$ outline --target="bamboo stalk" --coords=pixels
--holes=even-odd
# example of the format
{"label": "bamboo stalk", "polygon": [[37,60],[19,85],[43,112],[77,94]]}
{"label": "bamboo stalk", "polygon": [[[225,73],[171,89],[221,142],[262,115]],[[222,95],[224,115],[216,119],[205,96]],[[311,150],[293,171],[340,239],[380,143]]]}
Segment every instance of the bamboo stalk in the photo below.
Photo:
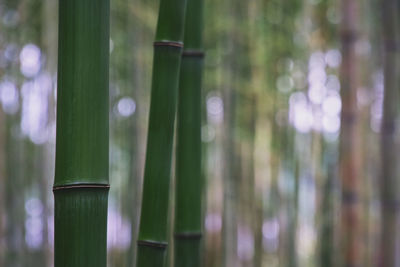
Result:
{"label": "bamboo stalk", "polygon": [[[7,114],[4,118],[4,127],[5,157],[4,166],[5,176],[4,193],[5,191],[4,200],[6,218],[4,230],[5,251],[3,260],[5,266],[22,266],[26,264],[27,252],[26,244],[23,239],[25,232],[24,226],[25,220],[25,213],[24,206],[26,198],[24,193],[20,190],[24,188],[23,170],[24,163],[22,157],[23,146],[21,141],[13,133],[13,129],[19,126],[21,115],[21,108],[14,114]],[[17,23],[12,27],[3,27],[3,34],[8,43],[20,43],[21,35],[21,24]],[[17,62],[10,62],[4,70],[4,74],[10,77],[15,77],[11,80],[16,86],[20,85],[20,80],[17,74],[19,70]],[[5,10],[16,11],[21,5],[21,1],[15,1],[7,0],[2,2],[3,6],[2,15],[5,15]]]}
{"label": "bamboo stalk", "polygon": [[161,0],[154,49],[152,87],[146,157],[143,186],[142,206],[139,231],[137,263],[137,267],[153,266],[160,267],[165,265],[166,261],[167,236],[169,191],[173,140],[180,64],[183,45],[182,41],[183,37],[185,11],[186,7],[186,0]]}
{"label": "bamboo stalk", "polygon": [[55,198],[55,267],[71,266],[78,267],[106,267],[107,208],[109,186],[108,181],[108,159],[109,155],[108,140],[108,101],[109,97],[108,86],[109,38],[109,0],[60,0],[59,5],[58,95],[57,110],[56,159],[54,188],[53,189]]}
{"label": "bamboo stalk", "polygon": [[397,1],[385,0],[382,2],[383,8],[383,30],[384,52],[384,94],[383,113],[381,133],[381,157],[382,161],[381,182],[381,203],[382,219],[381,232],[380,259],[380,266],[398,266],[397,246],[399,235],[398,226],[399,204],[400,199],[398,195],[399,182],[398,177],[399,171],[395,160],[398,155],[398,144],[396,134],[397,130],[396,123],[399,114],[398,110],[399,58],[399,48],[398,21],[397,16],[399,8]]}
{"label": "bamboo stalk", "polygon": [[201,95],[203,60],[202,42],[203,14],[203,0],[188,0],[184,36],[185,47],[183,51],[180,73],[180,79],[178,100],[177,149],[176,172],[175,225],[174,243],[175,247],[174,252],[175,266],[180,267],[192,267],[201,266],[202,215],[202,200],[203,182],[201,172],[201,104],[202,100]]}
{"label": "bamboo stalk", "polygon": [[337,175],[335,171],[336,161],[335,152],[335,148],[331,145],[322,140],[321,157],[321,165],[323,169],[323,179],[320,188],[321,192],[319,236],[319,241],[318,262],[319,266],[330,267],[334,265],[334,211],[335,177]]}
{"label": "bamboo stalk", "polygon": [[[5,214],[6,208],[5,204],[6,204],[5,192],[6,178],[6,163],[5,165],[6,159],[6,129],[6,117],[4,111],[0,107],[0,240],[6,240],[5,224],[6,218]],[[5,242],[0,242],[0,266],[5,266],[6,246]]]}
{"label": "bamboo stalk", "polygon": [[343,262],[344,266],[359,266],[361,263],[361,244],[360,199],[360,189],[359,161],[360,159],[358,151],[359,147],[358,136],[357,87],[358,78],[357,73],[357,64],[356,45],[358,38],[358,12],[359,4],[357,0],[342,0],[341,40],[341,50],[343,59],[340,70],[342,107],[341,118],[339,162],[340,175],[342,195],[341,206],[341,235]]}

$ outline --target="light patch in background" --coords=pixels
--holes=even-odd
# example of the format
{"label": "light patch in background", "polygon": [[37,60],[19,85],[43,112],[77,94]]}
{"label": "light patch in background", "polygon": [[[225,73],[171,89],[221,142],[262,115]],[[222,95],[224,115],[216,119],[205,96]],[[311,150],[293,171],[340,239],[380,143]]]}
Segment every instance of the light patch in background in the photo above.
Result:
{"label": "light patch in background", "polygon": [[110,55],[113,51],[114,49],[114,43],[112,39],[110,37],[109,44],[109,49]]}
{"label": "light patch in background", "polygon": [[239,226],[238,229],[237,236],[238,240],[237,245],[237,250],[238,258],[243,261],[251,261],[254,255],[254,237],[250,227],[246,226]]}
{"label": "light patch in background", "polygon": [[41,52],[39,48],[39,47],[34,44],[26,44],[21,51],[19,56],[20,60],[20,68],[21,72],[25,77],[30,78],[34,77],[35,76],[39,73],[41,66]]}
{"label": "light patch in background", "polygon": [[311,108],[308,102],[306,97],[303,92],[296,92],[291,95],[289,101],[289,120],[295,127],[300,133],[308,133],[311,129],[313,125],[313,113]]}
{"label": "light patch in background", "polygon": [[308,81],[311,86],[316,85],[323,85],[325,84],[327,79],[327,75],[324,68],[322,67],[313,67],[315,68],[310,68],[308,76]]}
{"label": "light patch in background", "polygon": [[19,93],[16,86],[14,82],[5,80],[0,83],[0,98],[2,105],[4,111],[8,114],[14,114],[18,111],[19,105]]}
{"label": "light patch in background", "polygon": [[208,233],[218,233],[221,231],[222,227],[222,221],[221,214],[217,213],[209,213],[206,215],[205,222],[205,227]]}
{"label": "light patch in background", "polygon": [[383,73],[382,71],[378,71],[374,74],[373,78],[374,86],[374,94],[372,98],[372,103],[370,111],[370,124],[371,128],[375,133],[379,133],[381,129],[381,122],[383,114],[383,110],[384,88],[384,78]]}
{"label": "light patch in background", "polygon": [[53,85],[51,76],[47,73],[43,73],[31,81],[25,82],[22,86],[21,90],[22,96],[22,108],[21,129],[23,134],[29,136],[30,140],[36,144],[43,144],[48,140],[49,134],[47,125],[48,121],[48,101],[49,95],[52,91],[52,87]]}
{"label": "light patch in background", "polygon": [[322,123],[324,132],[331,133],[335,133],[339,131],[340,129],[340,119],[338,115],[334,116],[325,115],[323,118],[323,122]]}
{"label": "light patch in background", "polygon": [[333,6],[332,6],[328,8],[327,12],[327,16],[326,16],[329,22],[333,24],[339,24],[341,20],[341,15],[337,7]]}
{"label": "light patch in background", "polygon": [[304,258],[308,258],[309,257],[313,254],[315,247],[316,238],[316,234],[312,226],[305,224],[304,224],[300,226],[298,231],[297,232],[298,236],[297,241],[298,239],[298,248],[297,250],[300,256]]}
{"label": "light patch in background", "polygon": [[27,215],[27,219],[25,221],[25,241],[28,247],[31,249],[37,250],[40,249],[43,243],[43,224],[42,220],[43,206],[40,200],[36,198],[31,198],[25,202],[25,210]]}
{"label": "light patch in background", "polygon": [[10,9],[5,12],[5,14],[2,20],[5,26],[11,27],[15,27],[18,24],[20,16],[19,15],[18,11],[13,9]]}
{"label": "light patch in background", "polygon": [[340,90],[340,83],[339,78],[335,75],[331,75],[333,74],[329,75],[328,75],[326,83],[326,88],[327,86],[328,91],[334,91],[339,92]]}
{"label": "light patch in background", "polygon": [[26,213],[30,216],[39,216],[41,215],[43,210],[43,206],[40,200],[36,198],[32,198],[27,201],[26,200],[25,207]]}
{"label": "light patch in background", "polygon": [[325,67],[325,55],[324,53],[320,51],[315,51],[317,52],[312,53],[309,60],[309,70],[316,69],[324,69]]}
{"label": "light patch in background", "polygon": [[207,98],[206,104],[208,119],[211,123],[217,124],[222,123],[224,114],[224,107],[222,98],[216,95],[212,95]]}
{"label": "light patch in background", "polygon": [[328,66],[332,68],[337,68],[340,66],[342,58],[341,55],[340,51],[336,49],[332,49],[328,51],[327,51],[325,55],[325,60]]}
{"label": "light patch in background", "polygon": [[293,78],[288,75],[283,75],[278,77],[276,84],[279,91],[279,92],[284,93],[288,93],[293,89],[294,83]]}
{"label": "light patch in background", "polygon": [[54,246],[54,215],[49,215],[47,219],[48,235],[48,243],[52,246]]}
{"label": "light patch in background", "polygon": [[18,60],[18,48],[16,44],[12,43],[11,43],[7,45],[4,51],[4,56],[6,60],[10,62],[14,62]]}
{"label": "light patch in background", "polygon": [[316,131],[321,132],[323,127],[322,128],[322,123],[323,113],[320,107],[314,107],[313,110],[313,124],[312,129]]}
{"label": "light patch in background", "polygon": [[269,252],[273,252],[277,251],[279,243],[279,235],[280,229],[279,222],[277,218],[270,218],[272,219],[265,220],[263,223],[262,229],[263,239],[263,247],[265,251]]}
{"label": "light patch in background", "polygon": [[357,55],[361,56],[365,55],[369,55],[370,54],[372,49],[371,50],[371,45],[369,41],[364,39],[365,40],[361,39],[360,41],[356,42],[356,51]]}
{"label": "light patch in background", "polygon": [[124,117],[128,117],[135,113],[136,109],[136,104],[134,100],[132,98],[128,97],[123,97],[125,98],[122,98],[118,101],[117,108],[119,115],[120,115]]}
{"label": "light patch in background", "polygon": [[307,83],[306,78],[304,74],[301,70],[297,70],[293,72],[292,76],[295,88],[300,90],[306,87],[307,85]]}
{"label": "light patch in background", "polygon": [[296,92],[291,95],[289,99],[289,120],[299,133],[308,133],[312,130],[320,132],[322,131],[326,134],[336,134],[340,129],[340,114],[342,105],[339,93],[340,87],[340,82],[337,76],[332,74],[328,75],[325,69],[327,66],[334,67],[340,66],[341,56],[339,51],[333,49],[325,53],[318,51],[311,54],[308,64],[309,70],[308,79],[309,87],[308,85],[307,95],[303,92]]}
{"label": "light patch in background", "polygon": [[318,83],[318,84],[311,85],[308,91],[308,96],[310,100],[313,104],[317,105],[321,104],[325,97],[327,91],[326,87],[322,84]]}
{"label": "light patch in background", "polygon": [[113,205],[109,205],[108,214],[107,247],[108,250],[114,249],[125,250],[129,248],[131,241],[131,225],[129,221],[121,215],[120,211]]}
{"label": "light patch in background", "polygon": [[342,105],[341,100],[339,94],[335,92],[332,92],[323,100],[322,105],[322,109],[326,115],[333,116],[339,115],[340,114]]}
{"label": "light patch in background", "polygon": [[203,143],[206,143],[211,142],[214,140],[215,140],[216,135],[216,131],[214,127],[214,126],[207,124],[205,125],[203,125],[201,129],[201,139]]}

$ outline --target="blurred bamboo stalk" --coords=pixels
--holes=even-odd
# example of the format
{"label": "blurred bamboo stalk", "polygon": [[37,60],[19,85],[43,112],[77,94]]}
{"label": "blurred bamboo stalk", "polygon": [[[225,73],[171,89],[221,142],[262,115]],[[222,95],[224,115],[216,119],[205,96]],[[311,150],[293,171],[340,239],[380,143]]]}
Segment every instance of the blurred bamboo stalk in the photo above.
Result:
{"label": "blurred bamboo stalk", "polygon": [[341,120],[339,152],[339,163],[342,199],[341,200],[341,246],[343,258],[343,264],[346,266],[360,266],[362,261],[361,257],[362,253],[361,221],[360,188],[361,184],[359,174],[360,163],[359,148],[359,138],[357,101],[358,71],[356,48],[358,37],[358,21],[359,4],[357,0],[342,0],[341,4],[342,16],[340,33],[342,60],[340,72],[342,109],[341,114]]}
{"label": "blurred bamboo stalk", "polygon": [[6,136],[6,127],[5,114],[2,108],[0,108],[0,266],[5,266],[6,246],[6,242],[4,242],[6,238],[6,229],[5,225],[6,219],[6,212],[5,214],[6,208],[5,194],[6,176],[5,164],[7,155],[5,150]]}
{"label": "blurred bamboo stalk", "polygon": [[320,160],[322,166],[323,176],[320,187],[321,193],[320,207],[319,242],[317,266],[332,267],[335,261],[334,246],[334,203],[335,191],[336,165],[336,155],[332,152],[334,148],[332,144],[329,144],[322,140],[322,157]]}
{"label": "blurred bamboo stalk", "polygon": [[398,14],[400,6],[398,1],[384,0],[382,2],[383,15],[382,30],[383,35],[384,77],[384,90],[383,113],[381,128],[381,156],[382,164],[380,201],[381,199],[381,212],[382,216],[380,252],[379,258],[380,266],[393,267],[399,265],[398,254],[399,230],[398,231],[400,195],[398,194],[400,185],[398,164],[395,159],[398,157],[397,122],[399,115],[399,110],[398,106],[399,100],[400,64],[399,41],[399,23]]}

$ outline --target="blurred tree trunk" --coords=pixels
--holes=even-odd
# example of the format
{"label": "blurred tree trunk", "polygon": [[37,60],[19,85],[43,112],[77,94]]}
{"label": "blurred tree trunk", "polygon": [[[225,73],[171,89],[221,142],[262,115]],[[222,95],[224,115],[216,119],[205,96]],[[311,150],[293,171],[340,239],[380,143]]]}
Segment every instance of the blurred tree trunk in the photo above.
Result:
{"label": "blurred tree trunk", "polygon": [[339,163],[342,192],[341,207],[341,244],[343,259],[343,266],[359,266],[361,263],[361,240],[360,195],[360,182],[359,167],[360,169],[358,122],[357,97],[357,92],[358,80],[356,46],[358,38],[358,12],[359,4],[357,0],[342,0],[341,38],[342,65],[340,71],[342,108],[341,117]]}
{"label": "blurred tree trunk", "polygon": [[5,238],[6,234],[5,229],[6,215],[5,211],[7,210],[5,199],[5,195],[6,175],[5,164],[7,155],[6,154],[6,125],[5,114],[2,108],[0,106],[0,266],[5,266],[6,246]]}
{"label": "blurred tree trunk", "polygon": [[[133,267],[136,261],[136,242],[138,235],[138,231],[140,208],[140,204],[143,172],[142,167],[144,162],[141,153],[145,139],[139,123],[142,115],[142,110],[143,100],[141,97],[142,91],[145,86],[145,78],[144,70],[148,67],[143,63],[142,54],[143,49],[142,45],[134,41],[144,39],[143,29],[137,25],[139,21],[135,20],[135,17],[131,18],[130,7],[132,4],[127,6],[124,14],[126,17],[125,34],[128,33],[126,44],[126,57],[129,57],[126,76],[125,76],[127,88],[132,93],[128,94],[132,97],[136,104],[135,112],[129,120],[129,131],[131,134],[128,141],[130,160],[128,189],[128,201],[131,205],[128,214],[131,224],[131,241],[127,257],[127,267]],[[135,45],[132,49],[130,46],[134,43]],[[135,6],[131,8],[137,8]]]}
{"label": "blurred tree trunk", "polygon": [[237,3],[232,3],[224,1],[229,11],[230,16],[226,33],[227,37],[225,43],[228,53],[225,55],[223,67],[227,73],[222,90],[224,107],[223,120],[223,165],[223,189],[224,193],[223,202],[223,219],[222,223],[223,237],[223,266],[228,267],[236,267],[240,264],[237,256],[237,252],[238,210],[238,185],[240,161],[236,139],[236,114],[237,106],[238,78],[235,71],[238,66],[237,57],[233,55],[237,50],[237,44],[235,36],[236,32],[235,23],[233,18],[237,13]]}
{"label": "blurred tree trunk", "polygon": [[399,155],[398,150],[399,147],[396,135],[397,131],[397,125],[396,121],[399,116],[399,90],[400,74],[399,39],[398,14],[400,9],[398,1],[388,0],[383,0],[383,18],[384,64],[384,91],[383,114],[381,129],[381,157],[382,161],[381,186],[381,208],[382,220],[381,231],[380,262],[380,267],[396,267],[400,265],[398,254],[399,238],[399,206],[400,202],[399,191],[400,181],[397,159]]}
{"label": "blurred tree trunk", "polygon": [[292,150],[292,155],[290,161],[291,178],[293,179],[293,189],[289,198],[288,209],[288,228],[287,247],[288,253],[287,263],[286,267],[297,267],[299,263],[298,262],[297,240],[298,226],[298,216],[299,194],[300,170],[299,161],[297,158],[295,146],[293,141],[291,145],[293,146]]}
{"label": "blurred tree trunk", "polygon": [[58,9],[58,2],[53,0],[44,0],[42,6],[42,34],[41,38],[42,48],[46,56],[45,69],[45,75],[49,75],[51,82],[50,92],[48,94],[47,126],[48,141],[41,147],[42,166],[41,164],[42,171],[41,180],[41,195],[43,199],[43,210],[42,219],[44,224],[43,231],[43,249],[45,250],[46,266],[51,266],[51,264],[54,260],[54,254],[49,243],[49,221],[49,216],[52,212],[53,208],[49,199],[49,194],[51,187],[51,178],[54,174],[55,142],[55,132],[56,118],[55,83],[54,81],[56,76],[57,66],[57,37],[58,29],[56,23],[49,23],[49,21],[58,21],[58,12],[53,11]]}
{"label": "blurred tree trunk", "polygon": [[[5,146],[4,148],[6,156],[4,164],[5,164],[5,214],[7,214],[5,225],[5,238],[6,248],[4,261],[6,267],[21,267],[25,265],[26,250],[25,239],[25,212],[24,208],[25,200],[25,188],[23,180],[22,171],[23,167],[21,154],[22,150],[22,142],[17,136],[20,132],[19,128],[20,114],[20,109],[14,114],[7,114],[4,121],[5,129]],[[21,23],[18,19],[12,23],[3,21],[3,28],[6,39],[10,44],[20,45],[20,38]],[[17,61],[8,60],[5,72],[9,77],[14,77],[10,81],[18,87],[19,70]],[[4,0],[4,15],[11,15],[20,16],[20,9],[21,1]]]}
{"label": "blurred tree trunk", "polygon": [[317,265],[327,267],[333,267],[335,254],[334,253],[334,207],[336,168],[336,160],[335,162],[336,155],[332,151],[333,148],[331,144],[328,144],[322,141],[321,163],[323,171],[323,177],[320,188],[320,193],[321,201],[320,199],[319,228],[319,236]]}
{"label": "blurred tree trunk", "polygon": [[259,207],[258,202],[258,196],[256,193],[255,184],[254,157],[256,122],[257,101],[254,92],[252,92],[252,88],[243,88],[240,104],[240,111],[241,119],[237,122],[240,124],[241,140],[240,148],[241,162],[241,170],[238,182],[238,210],[239,214],[238,219],[238,233],[242,239],[238,239],[237,251],[242,266],[255,266],[255,253],[258,253],[257,257],[260,257],[261,251],[255,251],[255,239],[257,235],[262,235],[260,227],[257,227],[256,212],[261,211],[256,207]]}
{"label": "blurred tree trunk", "polygon": [[6,120],[6,144],[5,149],[7,157],[5,162],[6,166],[6,177],[5,195],[6,199],[5,201],[7,218],[6,223],[6,241],[7,247],[5,259],[5,267],[20,267],[25,266],[26,249],[24,237],[25,237],[25,230],[24,226],[25,220],[25,213],[24,206],[25,202],[24,189],[24,184],[22,180],[22,169],[20,163],[22,162],[20,153],[21,149],[21,142],[15,138],[15,128],[19,127],[16,116],[8,116]]}
{"label": "blurred tree trunk", "polygon": [[235,135],[235,99],[236,92],[231,86],[227,85],[224,92],[224,144],[223,153],[224,157],[223,178],[223,186],[224,190],[223,205],[223,254],[224,262],[223,266],[228,267],[236,267],[238,263],[237,254],[237,189],[238,169],[239,165],[234,135]]}

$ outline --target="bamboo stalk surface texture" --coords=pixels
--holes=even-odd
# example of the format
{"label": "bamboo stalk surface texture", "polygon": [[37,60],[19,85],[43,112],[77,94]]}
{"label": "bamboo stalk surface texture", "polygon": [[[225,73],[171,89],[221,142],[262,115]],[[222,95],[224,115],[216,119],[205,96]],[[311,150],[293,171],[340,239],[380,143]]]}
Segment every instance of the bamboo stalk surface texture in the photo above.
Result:
{"label": "bamboo stalk surface texture", "polygon": [[187,6],[184,37],[185,46],[183,51],[180,74],[180,79],[178,101],[177,154],[176,163],[176,186],[174,251],[175,255],[174,259],[176,267],[195,267],[200,266],[201,262],[202,213],[202,192],[203,184],[201,170],[201,92],[203,61],[202,38],[203,0],[187,0]]}
{"label": "bamboo stalk surface texture", "polygon": [[54,186],[55,206],[55,267],[106,267],[107,208],[109,184],[108,179],[108,145],[109,131],[108,114],[109,94],[108,90],[109,40],[109,0],[59,0],[59,9],[58,70],[56,157],[56,165]]}
{"label": "bamboo stalk surface texture", "polygon": [[164,266],[166,262],[167,234],[170,178],[173,139],[180,65],[183,43],[184,20],[186,5],[186,0],[161,0],[154,49],[151,100],[144,179],[142,204],[138,242],[137,267],[145,267],[149,266],[160,267]]}

